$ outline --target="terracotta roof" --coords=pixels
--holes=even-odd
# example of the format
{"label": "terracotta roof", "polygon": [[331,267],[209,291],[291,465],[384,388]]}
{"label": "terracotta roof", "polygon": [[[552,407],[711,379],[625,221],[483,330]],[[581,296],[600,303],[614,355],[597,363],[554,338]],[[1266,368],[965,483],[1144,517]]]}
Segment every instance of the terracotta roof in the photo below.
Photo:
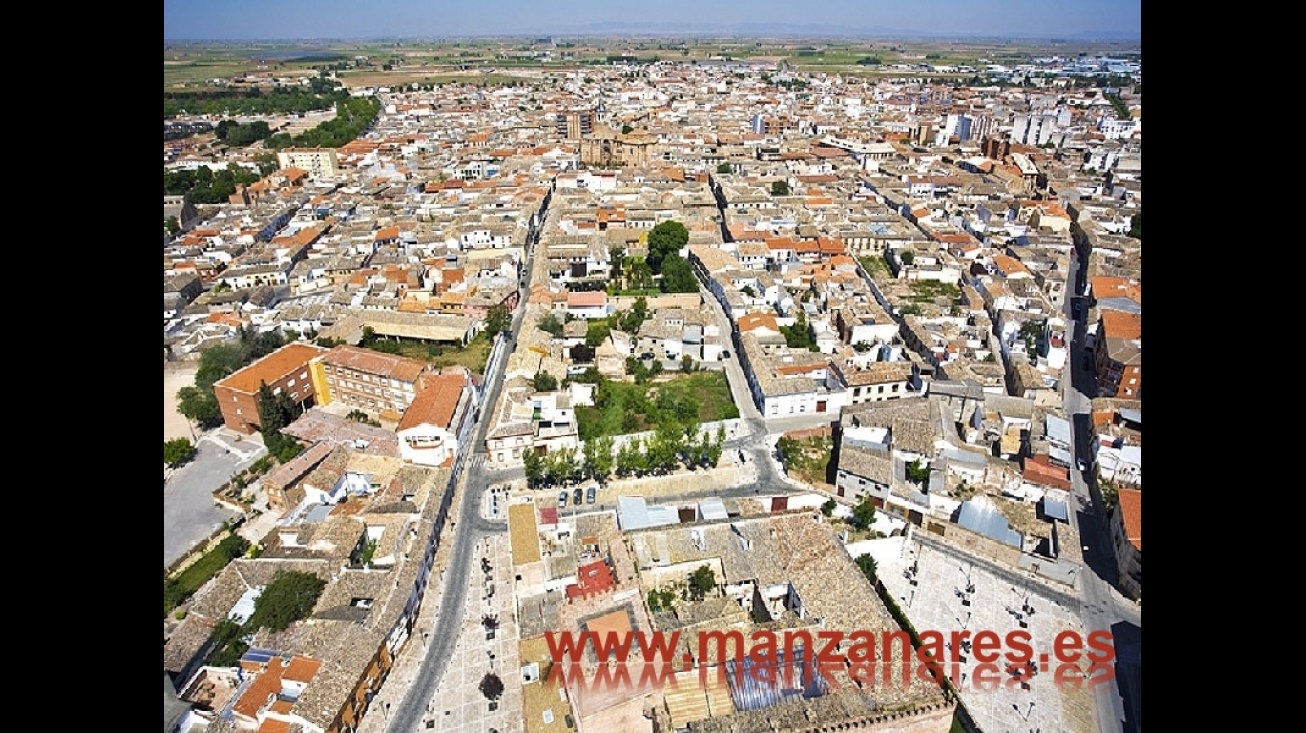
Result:
{"label": "terracotta roof", "polygon": [[423,361],[352,346],[337,346],[320,359],[323,364],[345,368],[383,377],[397,379],[407,382],[415,382],[419,376],[428,369],[429,364]]}
{"label": "terracotta roof", "polygon": [[259,711],[268,703],[269,699],[278,695],[281,691],[282,686],[281,682],[284,669],[280,657],[273,657],[267,664],[266,669],[259,674],[235,703],[233,707],[234,712],[252,719],[257,719]]}
{"label": "terracotta roof", "polygon": [[1118,489],[1118,511],[1121,512],[1127,540],[1141,553],[1141,490],[1131,489]]}
{"label": "terracotta roof", "polygon": [[1031,483],[1070,491],[1071,486],[1068,469],[1051,465],[1049,455],[1037,455],[1025,458],[1023,478]]}
{"label": "terracotta roof", "polygon": [[569,292],[567,298],[568,307],[601,307],[606,305],[606,294],[601,291],[595,291],[591,292]]}
{"label": "terracotta roof", "polygon": [[464,388],[467,383],[466,376],[461,374],[442,374],[429,380],[425,389],[417,393],[413,401],[396,427],[396,433],[425,424],[433,425],[449,429]]}
{"label": "terracotta roof", "polygon": [[1107,276],[1097,276],[1090,279],[1090,285],[1094,298],[1099,299],[1114,297],[1123,297],[1141,304],[1141,283],[1123,278]]}
{"label": "terracotta roof", "polygon": [[1117,311],[1103,311],[1101,315],[1103,338],[1124,339],[1141,339],[1141,314],[1133,314]]}
{"label": "terracotta roof", "polygon": [[749,332],[764,327],[773,331],[779,333],[779,328],[776,320],[773,315],[762,313],[749,313],[739,318],[737,322],[740,332]]}
{"label": "terracotta roof", "polygon": [[1009,277],[1018,274],[1031,274],[1027,267],[1020,261],[1006,255],[996,255],[994,258],[994,264],[1004,275]]}
{"label": "terracotta roof", "polygon": [[281,378],[298,370],[306,368],[312,358],[326,353],[325,349],[309,344],[294,343],[285,346],[225,378],[217,382],[215,386],[227,387],[241,392],[252,393],[257,392],[262,381],[271,384]]}
{"label": "terracotta roof", "polygon": [[283,679],[306,684],[310,681],[321,665],[320,661],[297,655],[293,659],[282,675]]}

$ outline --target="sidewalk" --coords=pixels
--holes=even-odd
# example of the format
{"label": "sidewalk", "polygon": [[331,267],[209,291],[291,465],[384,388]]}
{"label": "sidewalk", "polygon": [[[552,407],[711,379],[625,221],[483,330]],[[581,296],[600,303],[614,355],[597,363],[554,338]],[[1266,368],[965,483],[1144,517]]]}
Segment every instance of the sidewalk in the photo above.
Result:
{"label": "sidewalk", "polygon": [[[428,648],[429,634],[439,616],[450,578],[446,571],[452,549],[455,544],[447,526],[441,529],[443,540],[437,551],[427,589],[420,607],[412,636],[406,641],[386,679],[357,728],[357,733],[386,733],[389,710],[401,703],[418,675]],[[456,488],[452,506],[461,505],[465,483],[461,480]],[[456,610],[465,614],[466,608]],[[466,602],[473,601],[470,595]]]}

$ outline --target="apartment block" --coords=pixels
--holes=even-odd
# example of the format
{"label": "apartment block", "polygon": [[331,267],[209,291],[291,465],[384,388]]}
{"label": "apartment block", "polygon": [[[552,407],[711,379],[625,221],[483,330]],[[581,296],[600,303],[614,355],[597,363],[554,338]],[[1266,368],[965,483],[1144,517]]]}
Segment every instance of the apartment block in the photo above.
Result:
{"label": "apartment block", "polygon": [[326,353],[325,349],[308,344],[295,343],[283,347],[214,384],[214,393],[220,407],[226,427],[244,434],[252,434],[260,429],[257,395],[262,384],[266,384],[275,395],[285,391],[303,410],[312,406],[318,398],[310,374],[310,363],[314,358]]}
{"label": "apartment block", "polygon": [[325,405],[338,402],[388,420],[399,420],[421,389],[420,378],[436,371],[433,366],[423,361],[352,346],[340,346],[314,360],[312,370],[318,403]]}

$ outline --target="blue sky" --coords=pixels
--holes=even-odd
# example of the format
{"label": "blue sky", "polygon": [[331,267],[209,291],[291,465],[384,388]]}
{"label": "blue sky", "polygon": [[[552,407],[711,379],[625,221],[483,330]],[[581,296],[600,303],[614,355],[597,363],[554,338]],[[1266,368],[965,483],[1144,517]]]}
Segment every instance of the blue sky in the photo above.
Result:
{"label": "blue sky", "polygon": [[461,35],[542,35],[584,32],[589,24],[693,23],[707,25],[712,33],[735,27],[747,34],[747,23],[796,25],[808,24],[847,29],[887,29],[938,34],[1036,36],[1066,38],[1101,33],[1141,36],[1141,0],[711,0],[655,0],[648,2],[617,0],[164,0],[164,36],[165,40],[228,40],[404,37],[416,38]]}

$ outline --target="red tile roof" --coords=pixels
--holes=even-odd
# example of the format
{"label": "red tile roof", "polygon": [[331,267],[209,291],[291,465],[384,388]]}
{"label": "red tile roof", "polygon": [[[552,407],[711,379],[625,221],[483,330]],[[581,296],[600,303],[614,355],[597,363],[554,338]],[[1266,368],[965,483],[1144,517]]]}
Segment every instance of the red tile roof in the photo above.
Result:
{"label": "red tile roof", "polygon": [[238,391],[251,394],[258,391],[262,381],[270,384],[295,371],[306,368],[310,359],[326,353],[327,350],[313,345],[294,343],[283,347],[242,369],[217,382],[215,386],[228,387]]}
{"label": "red tile roof", "polygon": [[1141,490],[1131,489],[1118,489],[1118,509],[1121,513],[1127,540],[1141,553]]}
{"label": "red tile roof", "polygon": [[425,389],[418,393],[396,427],[396,432],[406,430],[424,424],[429,424],[450,430],[457,406],[467,382],[465,375],[459,374],[442,374],[429,380]]}
{"label": "red tile roof", "polygon": [[569,292],[567,300],[568,307],[601,307],[606,306],[606,294],[601,291],[595,291],[591,292]]}
{"label": "red tile roof", "polygon": [[1133,314],[1116,311],[1105,311],[1101,314],[1103,338],[1124,339],[1141,339],[1141,314]]}
{"label": "red tile roof", "polygon": [[1033,484],[1059,489],[1070,490],[1071,486],[1068,469],[1052,465],[1048,455],[1037,455],[1025,458],[1023,478]]}
{"label": "red tile roof", "polygon": [[612,570],[603,559],[580,567],[577,572],[578,583],[567,587],[566,592],[568,598],[585,597],[611,590],[616,584],[616,580]]}

